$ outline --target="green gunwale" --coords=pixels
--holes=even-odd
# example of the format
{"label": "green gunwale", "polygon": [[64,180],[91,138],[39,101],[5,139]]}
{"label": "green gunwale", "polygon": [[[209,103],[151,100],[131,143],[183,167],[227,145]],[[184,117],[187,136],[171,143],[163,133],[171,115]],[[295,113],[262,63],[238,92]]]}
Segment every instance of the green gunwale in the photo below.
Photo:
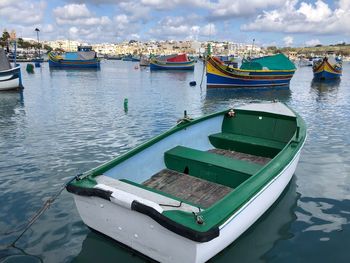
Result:
{"label": "green gunwale", "polygon": [[[201,213],[205,223],[201,225],[196,223],[192,213],[175,210],[164,211],[163,214],[170,219],[194,230],[202,232],[207,231],[213,227],[218,227],[221,225],[261,190],[272,180],[290,163],[301,148],[306,138],[306,125],[302,117],[291,109],[295,113],[297,126],[299,129],[299,135],[297,138],[297,130],[294,134],[291,139],[282,150],[279,154],[278,154],[265,166],[256,174],[241,184],[233,191],[218,202]],[[71,184],[81,187],[90,188],[94,187],[97,183],[95,177],[102,174],[108,170],[156,143],[168,136],[202,121],[227,113],[229,110],[225,110],[183,123],[177,125],[169,130],[134,148],[126,153],[84,173],[81,180],[74,180]],[[252,114],[279,115],[265,112],[240,110],[234,110],[248,112]],[[286,118],[286,116],[278,115],[282,118]]]}

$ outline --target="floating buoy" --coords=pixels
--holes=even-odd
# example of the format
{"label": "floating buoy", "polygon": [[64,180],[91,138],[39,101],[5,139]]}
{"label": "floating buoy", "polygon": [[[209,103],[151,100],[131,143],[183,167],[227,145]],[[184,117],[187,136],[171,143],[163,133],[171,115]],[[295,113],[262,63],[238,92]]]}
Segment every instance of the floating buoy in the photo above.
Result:
{"label": "floating buoy", "polygon": [[128,110],[128,98],[125,98],[124,101],[124,111],[127,112]]}
{"label": "floating buoy", "polygon": [[34,68],[33,64],[27,64],[26,69],[27,72],[30,73],[34,73]]}
{"label": "floating buoy", "polygon": [[196,81],[193,81],[189,82],[189,85],[192,86],[196,86]]}
{"label": "floating buoy", "polygon": [[135,65],[134,69],[138,69],[140,67],[136,66]]}

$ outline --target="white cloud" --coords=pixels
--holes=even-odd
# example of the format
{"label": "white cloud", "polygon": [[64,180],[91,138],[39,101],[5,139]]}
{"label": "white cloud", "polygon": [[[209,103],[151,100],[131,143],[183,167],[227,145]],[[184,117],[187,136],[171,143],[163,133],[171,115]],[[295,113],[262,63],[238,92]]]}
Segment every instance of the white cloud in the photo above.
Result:
{"label": "white cloud", "polygon": [[286,47],[287,45],[287,47],[292,45],[294,40],[295,39],[291,36],[287,36],[283,38],[283,40]]}
{"label": "white cloud", "polygon": [[211,9],[211,16],[215,18],[228,18],[244,16],[255,14],[258,10],[273,7],[280,6],[286,1],[282,0],[248,0],[250,1],[244,0],[234,0],[236,1],[228,0],[219,0],[216,2],[214,2],[209,5],[209,9]]}
{"label": "white cloud", "polygon": [[305,42],[306,47],[307,46],[315,46],[321,44],[320,40],[318,39],[312,39]]}
{"label": "white cloud", "polygon": [[143,21],[141,22],[146,22],[151,18],[150,14],[151,10],[151,8],[147,6],[145,6],[137,2],[133,2],[131,1],[129,2],[124,2],[119,4],[119,8],[123,11],[129,16],[130,20],[135,21],[139,21],[137,22]]}
{"label": "white cloud", "polygon": [[149,30],[149,34],[153,37],[160,39],[165,39],[163,38],[170,39],[196,39],[201,36],[214,36],[217,32],[216,28],[214,24],[200,25],[197,24],[198,20],[194,19],[195,18],[191,16],[185,17],[180,16],[174,17],[169,16],[164,18],[159,21],[157,26]]}
{"label": "white cloud", "polygon": [[56,7],[53,11],[57,25],[66,25],[85,26],[89,26],[108,25],[112,22],[109,17],[105,16],[99,17],[93,15],[90,11],[85,4],[68,4],[61,7]]}
{"label": "white cloud", "polygon": [[54,32],[54,26],[51,24],[45,24],[41,26],[39,26],[39,28],[42,33],[50,33]]}
{"label": "white cloud", "polygon": [[125,2],[129,0],[66,0],[67,2],[80,3],[89,3],[97,5],[106,4],[116,4],[120,2]]}
{"label": "white cloud", "polygon": [[343,33],[347,34],[350,30],[350,16],[349,1],[340,1],[337,8],[331,10],[327,3],[323,2],[322,0],[318,0],[313,4],[309,4],[305,2],[301,2],[300,5],[298,0],[287,0],[282,8],[266,11],[261,14],[259,14],[253,22],[241,26],[242,31],[261,31],[293,33],[333,34]]}
{"label": "white cloud", "polygon": [[332,12],[330,8],[329,8],[327,4],[320,0],[319,0],[315,3],[315,7],[311,4],[310,4],[303,2],[301,3],[300,8],[296,11],[299,13],[303,14],[308,22],[320,22],[327,19],[331,16]]}
{"label": "white cloud", "polygon": [[208,24],[202,27],[202,30],[201,35],[206,36],[213,36],[217,34],[217,30],[215,24],[211,23]]}
{"label": "white cloud", "polygon": [[135,33],[134,34],[130,34],[130,38],[135,40],[136,39],[140,39],[140,35]]}
{"label": "white cloud", "polygon": [[118,15],[114,17],[114,21],[118,24],[128,24],[129,22],[128,16],[124,14],[119,14],[121,15]]}
{"label": "white cloud", "polygon": [[44,14],[46,7],[46,2],[42,1],[38,2],[26,1],[18,1],[0,0],[0,17],[4,19],[8,24],[12,23],[22,25],[31,25],[42,22]]}
{"label": "white cloud", "polygon": [[146,6],[150,6],[158,10],[167,10],[172,9],[177,7],[192,6],[196,7],[209,8],[210,6],[210,1],[208,0],[143,0],[139,1],[144,5]]}
{"label": "white cloud", "polygon": [[79,30],[78,29],[77,27],[72,27],[69,29],[69,33],[75,35],[73,34],[77,34]]}
{"label": "white cloud", "polygon": [[53,12],[57,19],[58,18],[59,18],[63,20],[67,19],[72,19],[85,18],[91,16],[91,14],[86,5],[84,4],[67,4],[69,5],[65,5],[62,7],[58,7],[53,10]]}

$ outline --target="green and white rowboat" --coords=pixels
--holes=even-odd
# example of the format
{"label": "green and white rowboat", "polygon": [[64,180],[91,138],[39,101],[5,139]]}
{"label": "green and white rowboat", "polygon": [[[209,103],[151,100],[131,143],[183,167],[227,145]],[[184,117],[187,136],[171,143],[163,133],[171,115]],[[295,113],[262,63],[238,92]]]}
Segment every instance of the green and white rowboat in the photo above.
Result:
{"label": "green and white rowboat", "polygon": [[294,174],[306,136],[306,125],[300,116],[281,102],[249,104],[232,110],[228,110],[192,120],[187,118],[168,131],[135,148],[123,155],[85,173],[67,186],[67,190],[73,194],[80,215],[86,225],[93,229],[106,235],[155,260],[162,262],[205,262],[230,244],[252,225],[277,199],[283,191]]}

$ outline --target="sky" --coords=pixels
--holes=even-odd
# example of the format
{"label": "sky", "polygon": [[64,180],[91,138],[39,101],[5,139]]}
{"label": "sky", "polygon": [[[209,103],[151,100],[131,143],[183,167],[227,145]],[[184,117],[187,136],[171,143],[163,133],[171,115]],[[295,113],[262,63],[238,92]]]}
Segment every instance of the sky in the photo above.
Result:
{"label": "sky", "polygon": [[324,0],[171,0],[24,0],[0,0],[0,30],[16,31],[18,37],[29,38],[36,38],[35,27],[40,29],[40,39],[47,40],[68,39],[91,43],[115,43],[132,39],[141,41],[158,40],[203,40],[230,41],[240,43],[252,43],[254,38],[256,44],[264,46],[311,46],[319,44],[335,44],[345,42],[350,44],[350,0],[340,0],[336,1]]}

